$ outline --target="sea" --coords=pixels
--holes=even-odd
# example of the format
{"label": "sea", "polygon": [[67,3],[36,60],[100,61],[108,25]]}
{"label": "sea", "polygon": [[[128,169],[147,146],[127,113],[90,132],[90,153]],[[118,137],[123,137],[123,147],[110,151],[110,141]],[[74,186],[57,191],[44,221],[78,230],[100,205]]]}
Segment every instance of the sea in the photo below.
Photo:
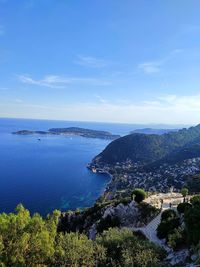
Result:
{"label": "sea", "polygon": [[0,212],[13,212],[17,204],[21,203],[30,210],[31,214],[37,212],[44,216],[56,209],[63,211],[72,210],[79,208],[90,207],[102,193],[110,179],[109,175],[101,174],[94,174],[87,168],[87,164],[108,145],[110,141],[101,139],[87,138],[76,136],[40,136],[40,142],[37,135],[14,135],[13,132],[21,130],[47,130],[51,128],[62,127],[80,127],[89,129],[109,131],[114,134],[126,135],[131,131],[137,128],[148,127],[139,125],[106,123],[82,122],[64,121],[21,119],[14,119],[0,118]]}

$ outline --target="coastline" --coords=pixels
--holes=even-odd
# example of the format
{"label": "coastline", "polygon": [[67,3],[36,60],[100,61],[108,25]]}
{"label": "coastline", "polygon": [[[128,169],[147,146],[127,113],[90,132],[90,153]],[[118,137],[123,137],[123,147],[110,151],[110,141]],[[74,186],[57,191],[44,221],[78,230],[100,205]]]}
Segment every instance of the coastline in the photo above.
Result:
{"label": "coastline", "polygon": [[92,173],[97,174],[97,173],[106,175],[110,177],[110,179],[106,185],[106,186],[102,191],[101,195],[97,198],[94,204],[96,204],[98,202],[105,202],[107,200],[111,200],[113,197],[112,193],[114,193],[114,192],[111,188],[112,182],[113,184],[114,176],[109,170],[108,166],[102,166],[95,164],[92,162],[87,164],[87,167]]}

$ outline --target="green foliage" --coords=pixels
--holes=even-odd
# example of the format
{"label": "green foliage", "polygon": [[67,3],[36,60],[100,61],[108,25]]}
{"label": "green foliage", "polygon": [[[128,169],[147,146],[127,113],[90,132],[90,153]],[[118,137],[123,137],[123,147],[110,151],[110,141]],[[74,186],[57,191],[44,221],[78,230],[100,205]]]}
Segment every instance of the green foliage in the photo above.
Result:
{"label": "green foliage", "polygon": [[168,209],[164,211],[163,212],[161,215],[161,221],[167,221],[173,219],[177,217],[176,214],[176,212],[174,210]]}
{"label": "green foliage", "polygon": [[194,205],[200,205],[200,195],[197,195],[193,197],[190,199],[191,204]]}
{"label": "green foliage", "polygon": [[52,215],[48,215],[46,219],[44,219],[38,214],[34,214],[31,218],[29,211],[25,209],[22,205],[18,205],[16,209],[16,213],[5,214],[5,213],[0,214],[0,266],[25,267],[29,266],[32,267],[40,266],[67,267],[90,267],[97,266],[97,264],[105,258],[105,250],[102,246],[98,245],[90,240],[84,235],[76,233],[62,234],[64,233],[57,234],[57,228],[58,220],[60,215],[60,211],[54,211]]}
{"label": "green foliage", "polygon": [[114,216],[115,217],[108,215],[104,218],[101,218],[96,228],[98,233],[102,233],[104,230],[108,230],[109,228],[118,227],[120,226],[120,222],[118,217]]}
{"label": "green foliage", "polygon": [[190,208],[192,205],[191,204],[187,202],[185,202],[178,204],[177,209],[177,211],[180,213],[184,213],[186,209]]}
{"label": "green foliage", "polygon": [[56,239],[56,245],[54,259],[54,265],[52,266],[65,267],[72,267],[70,266],[77,267],[75,266],[84,267],[92,267],[96,265],[99,261],[103,261],[105,257],[105,250],[102,246],[94,244],[93,241],[89,240],[85,235],[76,233],[71,233],[67,234],[59,234],[57,238]]}
{"label": "green foliage", "polygon": [[159,213],[159,209],[158,209],[155,207],[145,202],[141,202],[143,203],[140,203],[140,205],[138,205],[139,216],[138,219],[141,223],[146,224],[148,224],[150,220],[154,218]]}
{"label": "green foliage", "polygon": [[133,196],[134,200],[138,203],[142,202],[145,198],[146,196],[146,192],[142,189],[138,188],[134,190],[133,191]]}
{"label": "green foliage", "polygon": [[184,218],[187,235],[188,238],[190,242],[191,243],[197,245],[200,240],[200,206],[198,201],[197,203],[197,198],[194,197],[192,202],[193,204],[193,206],[191,208],[186,210],[185,213]]}
{"label": "green foliage", "polygon": [[186,188],[182,188],[181,191],[182,196],[185,198],[188,194],[188,189]]}
{"label": "green foliage", "polygon": [[60,211],[55,211],[44,219],[38,213],[31,216],[28,210],[21,205],[18,205],[15,213],[6,214],[4,213],[0,214],[0,266],[3,267],[88,267],[103,267],[107,266],[114,267],[118,266],[125,267],[134,266],[142,267],[159,266],[161,260],[164,256],[163,251],[149,242],[140,237],[135,235],[130,230],[120,230],[115,228],[111,228],[100,235],[93,241],[88,239],[86,235],[78,233],[62,233],[57,231],[57,227],[60,216]]}
{"label": "green foliage", "polygon": [[165,162],[174,163],[186,159],[200,156],[200,127],[198,124],[196,127],[192,127],[188,129],[183,129],[176,132],[172,132],[167,134],[162,135],[158,135],[132,134],[119,138],[110,143],[102,153],[98,155],[95,159],[98,162],[110,163],[123,162],[129,159],[135,162],[152,163],[165,158]]}
{"label": "green foliage", "polygon": [[176,229],[175,229],[173,233],[169,234],[168,239],[168,244],[172,249],[176,250],[183,246],[186,242],[186,236],[184,230],[180,227]]}
{"label": "green foliage", "polygon": [[56,231],[58,219],[59,214],[54,213],[53,215],[46,220],[43,220],[39,214],[36,214],[31,217],[29,211],[25,209],[22,205],[18,205],[16,209],[16,213],[12,213],[8,214],[2,213],[0,216],[0,225],[1,247],[3,247],[0,257],[0,261],[9,266],[35,266],[40,264],[47,265],[50,261],[53,256],[54,252],[54,240],[56,235]]}
{"label": "green foliage", "polygon": [[157,230],[157,234],[158,238],[162,239],[164,238],[168,238],[168,235],[174,231],[174,229],[178,228],[180,226],[180,222],[179,218],[173,218],[169,219],[165,221],[163,221],[158,225]]}
{"label": "green foliage", "polygon": [[114,228],[104,231],[102,235],[97,237],[96,242],[106,248],[107,252],[105,266],[116,267],[114,266],[127,267],[133,267],[131,266],[142,267],[161,266],[161,260],[165,257],[165,252],[161,248],[156,246],[148,241],[141,239],[132,233],[132,231],[125,229],[121,230]]}

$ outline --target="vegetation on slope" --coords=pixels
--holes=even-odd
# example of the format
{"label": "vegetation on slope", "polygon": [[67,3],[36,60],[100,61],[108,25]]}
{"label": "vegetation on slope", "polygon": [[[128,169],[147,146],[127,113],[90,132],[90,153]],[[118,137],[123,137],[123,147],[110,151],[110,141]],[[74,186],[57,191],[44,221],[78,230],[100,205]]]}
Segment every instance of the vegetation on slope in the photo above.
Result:
{"label": "vegetation on slope", "polygon": [[[129,159],[135,162],[151,163],[163,158],[169,159],[173,158],[174,159],[180,157],[188,158],[188,152],[194,154],[195,156],[200,155],[200,125],[195,126],[188,129],[183,129],[176,132],[172,132],[165,134],[161,135],[157,135],[133,134],[122,137],[110,143],[101,154],[98,155],[93,161],[97,163],[101,162],[106,163],[113,163],[127,161],[125,160]],[[172,153],[173,157],[172,156],[166,157]],[[183,157],[183,151],[185,151],[185,155]]]}
{"label": "vegetation on slope", "polygon": [[184,248],[190,248],[191,252],[196,254],[196,264],[200,264],[200,230],[199,232],[200,226],[200,195],[196,195],[190,199],[190,203],[186,202],[180,203],[177,207],[177,213],[173,210],[165,210],[162,214],[161,221],[157,229],[157,234],[160,239],[165,238],[169,246],[173,248],[174,250],[178,250]]}
{"label": "vegetation on slope", "polygon": [[108,266],[112,267],[117,266],[125,267],[134,266],[139,267],[162,266],[161,262],[165,255],[163,250],[146,240],[134,234],[130,231],[125,229],[121,230],[115,228],[105,231],[94,240],[89,240],[86,235],[72,232],[68,233],[58,232],[57,228],[60,212],[56,211],[51,215],[44,219],[38,214],[31,216],[28,210],[21,205],[18,205],[15,213],[6,214],[4,213],[0,214],[0,267],[48,267],[103,267]]}

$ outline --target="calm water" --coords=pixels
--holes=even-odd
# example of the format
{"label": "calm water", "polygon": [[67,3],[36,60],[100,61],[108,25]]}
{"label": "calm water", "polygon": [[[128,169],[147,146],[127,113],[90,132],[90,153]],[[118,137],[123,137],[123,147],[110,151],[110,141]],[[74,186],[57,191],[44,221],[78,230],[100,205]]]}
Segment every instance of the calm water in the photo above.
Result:
{"label": "calm water", "polygon": [[32,212],[39,212],[44,215],[50,212],[54,209],[59,209],[64,210],[77,208],[91,206],[104,189],[109,180],[109,176],[93,174],[86,167],[87,163],[91,161],[93,157],[103,150],[109,141],[97,139],[91,139],[78,137],[50,136],[41,136],[41,141],[38,141],[36,136],[20,136],[10,134],[14,131],[25,129],[32,130],[47,130],[53,127],[64,127],[77,126],[92,129],[103,130],[107,130],[113,133],[123,135],[128,133],[132,130],[141,127],[141,125],[90,123],[82,122],[45,121],[36,120],[6,119],[0,119],[0,212],[12,212],[18,203],[23,203]]}
{"label": "calm water", "polygon": [[129,125],[123,125],[95,123],[71,122],[30,120],[8,119],[0,119],[0,212],[12,212],[18,203],[23,203],[32,212],[39,212],[44,215],[56,208],[61,210],[74,209],[78,207],[86,207],[92,205],[97,197],[99,196],[109,180],[109,176],[93,174],[86,167],[87,163],[91,161],[93,157],[103,150],[109,141],[105,140],[76,137],[52,136],[42,136],[39,142],[36,136],[24,136],[12,135],[11,132],[24,129],[35,130],[46,130],[52,127],[61,127],[78,126],[93,129],[108,130],[114,133],[126,134],[133,128]]}

